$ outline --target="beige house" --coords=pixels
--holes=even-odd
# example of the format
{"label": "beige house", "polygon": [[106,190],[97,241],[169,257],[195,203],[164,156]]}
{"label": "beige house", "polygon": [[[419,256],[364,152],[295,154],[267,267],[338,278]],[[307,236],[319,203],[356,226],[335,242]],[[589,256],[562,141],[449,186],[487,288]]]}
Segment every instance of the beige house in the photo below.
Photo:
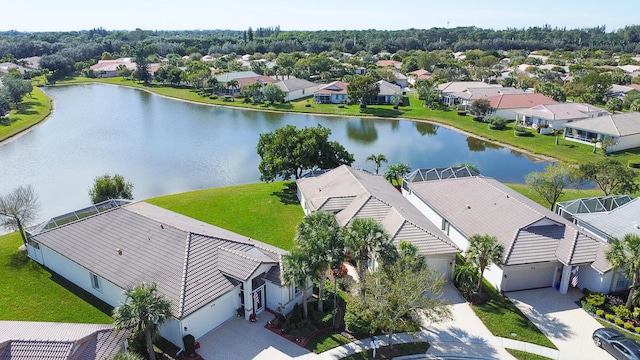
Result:
{"label": "beige house", "polygon": [[607,152],[611,152],[640,147],[640,112],[630,112],[626,113],[608,114],[603,116],[576,121],[565,124],[564,138],[568,140],[584,143],[591,144],[593,139],[600,141],[594,145],[601,148],[601,141],[608,137],[615,142],[607,148]]}
{"label": "beige house", "polygon": [[530,127],[548,126],[553,129],[562,129],[565,123],[602,116],[609,114],[607,110],[599,108],[589,104],[583,103],[558,103],[556,104],[544,104],[535,106],[528,109],[516,111],[516,120],[521,124]]}
{"label": "beige house", "polygon": [[318,211],[325,211],[334,213],[339,226],[348,226],[354,218],[373,218],[382,224],[390,236],[392,243],[397,246],[403,240],[413,244],[418,248],[419,253],[425,255],[429,266],[439,271],[447,279],[452,279],[456,253],[460,253],[460,249],[438,228],[432,224],[412,205],[402,195],[399,191],[381,176],[354,169],[344,165],[314,177],[297,179],[298,196],[306,215]]}

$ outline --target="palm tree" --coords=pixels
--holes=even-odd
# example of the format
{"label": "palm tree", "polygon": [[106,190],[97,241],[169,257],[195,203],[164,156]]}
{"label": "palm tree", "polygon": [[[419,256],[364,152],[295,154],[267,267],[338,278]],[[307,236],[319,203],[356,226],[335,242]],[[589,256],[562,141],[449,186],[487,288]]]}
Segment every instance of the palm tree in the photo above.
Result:
{"label": "palm tree", "polygon": [[368,267],[369,261],[378,257],[377,251],[386,250],[386,245],[389,244],[389,236],[382,225],[377,221],[372,218],[355,218],[345,231],[344,238],[345,245],[350,249],[354,257],[358,259],[358,270],[361,290],[359,295],[364,296],[364,292],[365,272]]}
{"label": "palm tree", "polygon": [[632,279],[632,284],[630,289],[630,293],[627,299],[626,306],[628,309],[632,310],[632,295],[638,288],[640,280],[640,235],[629,233],[624,236],[622,240],[615,238],[610,241],[610,245],[605,255],[606,259],[610,262],[612,266],[624,269],[625,275],[628,279]]}
{"label": "palm tree", "polygon": [[227,88],[231,88],[231,95],[235,94],[235,90],[237,90],[239,86],[239,84],[237,80],[236,79],[232,79],[226,82],[226,84]]}
{"label": "palm tree", "polygon": [[124,291],[125,301],[118,307],[113,310],[114,325],[117,330],[128,329],[135,330],[133,332],[144,333],[149,359],[155,360],[155,352],[153,346],[153,339],[159,326],[171,317],[171,303],[162,295],[157,293],[157,283],[147,284],[143,283]]}
{"label": "palm tree", "polygon": [[282,277],[285,285],[298,287],[302,291],[303,301],[303,317],[305,320],[308,316],[308,308],[307,295],[308,279],[314,275],[314,270],[311,265],[311,260],[309,257],[310,254],[298,247],[294,247],[289,254],[283,257],[283,268]]}
{"label": "palm tree", "polygon": [[372,154],[366,158],[366,161],[373,161],[375,164],[375,174],[377,175],[379,172],[380,167],[383,162],[385,163],[388,161],[385,155],[381,154],[375,155],[376,154]]}
{"label": "palm tree", "polygon": [[[395,185],[400,185],[401,185],[402,181],[402,177],[407,174],[411,171],[411,169],[408,164],[404,163],[395,163],[397,164],[392,164],[388,166],[386,171],[384,175],[385,179]],[[395,180],[395,184],[394,183]]]}
{"label": "palm tree", "polygon": [[466,259],[477,268],[479,273],[478,288],[478,294],[481,294],[483,274],[486,268],[492,263],[501,266],[504,252],[504,246],[498,242],[496,237],[488,234],[482,235],[477,234],[469,237],[469,246],[466,252]]}
{"label": "palm tree", "polygon": [[319,211],[304,217],[302,222],[298,224],[295,240],[297,246],[309,256],[310,264],[314,277],[318,282],[318,311],[323,312],[323,302],[325,277],[327,270],[339,268],[344,258],[344,243],[341,230],[337,223],[333,214],[328,212]]}

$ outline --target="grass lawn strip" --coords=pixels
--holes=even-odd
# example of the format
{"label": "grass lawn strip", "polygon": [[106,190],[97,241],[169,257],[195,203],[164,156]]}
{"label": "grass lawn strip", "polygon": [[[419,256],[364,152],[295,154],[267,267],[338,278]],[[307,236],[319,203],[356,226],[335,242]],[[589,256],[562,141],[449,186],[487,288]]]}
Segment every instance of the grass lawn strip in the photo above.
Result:
{"label": "grass lawn strip", "polygon": [[307,345],[306,348],[311,351],[318,354],[337,347],[351,342],[352,341],[340,334],[337,334],[330,331],[326,331],[326,332],[319,334],[311,339]]}
{"label": "grass lawn strip", "polygon": [[49,116],[52,110],[52,100],[40,89],[34,86],[32,93],[24,98],[16,110],[11,110],[8,116],[3,118],[0,124],[0,142],[18,134],[39,123]]}
{"label": "grass lawn strip", "polygon": [[26,252],[18,251],[18,247],[23,244],[18,232],[0,236],[0,295],[0,319],[4,320],[85,323],[109,324],[113,322],[110,315],[111,307],[69,282],[54,274],[27,257]]}
{"label": "grass lawn strip", "polygon": [[[458,115],[456,111],[445,109],[438,109],[432,110],[423,106],[421,102],[412,96],[405,98],[407,106],[400,107],[397,111],[388,105],[370,105],[363,109],[356,105],[347,105],[341,108],[334,104],[314,104],[311,98],[302,99],[281,104],[260,104],[256,105],[245,103],[241,99],[231,102],[200,96],[190,88],[154,84],[146,85],[134,81],[118,78],[93,79],[78,77],[60,82],[64,84],[72,84],[92,82],[104,83],[127,86],[146,90],[161,95],[198,103],[267,111],[274,111],[325,115],[367,117],[376,117],[419,120],[433,122],[512,147],[535,154],[577,164],[594,161],[605,156],[599,150],[597,154],[592,153],[593,146],[560,139],[559,144],[555,145],[555,136],[533,133],[528,137],[514,137],[513,123],[509,123],[504,130],[489,130],[487,123],[473,121],[471,117]],[[637,159],[638,151],[622,151],[608,155],[626,164],[629,159]]]}
{"label": "grass lawn strip", "polygon": [[517,359],[520,360],[548,360],[552,358],[550,358],[539,355],[526,352],[518,350],[505,348],[505,350]]}
{"label": "grass lawn strip", "polygon": [[490,295],[490,299],[485,305],[473,305],[472,309],[493,335],[531,343],[555,349],[558,349],[511,301],[506,297],[502,295],[490,284],[484,279],[484,284],[483,293]]}
{"label": "grass lawn strip", "polygon": [[167,209],[226,229],[252,238],[285,250],[290,250],[293,246],[293,241],[298,223],[302,221],[304,214],[297,197],[295,182],[273,182],[209,189],[153,198],[146,201]]}

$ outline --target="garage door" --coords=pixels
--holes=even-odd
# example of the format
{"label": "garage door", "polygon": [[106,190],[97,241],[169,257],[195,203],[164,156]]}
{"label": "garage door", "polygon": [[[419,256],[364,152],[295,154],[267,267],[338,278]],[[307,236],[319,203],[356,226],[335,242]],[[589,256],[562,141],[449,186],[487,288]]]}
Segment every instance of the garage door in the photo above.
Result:
{"label": "garage door", "polygon": [[529,289],[547,287],[551,287],[555,270],[555,266],[549,266],[541,267],[532,265],[529,269],[515,270],[505,270],[506,278],[503,284],[502,291],[511,291]]}
{"label": "garage door", "polygon": [[436,270],[445,277],[445,279],[449,280],[451,275],[450,274],[450,266],[449,264],[451,260],[447,259],[435,258],[427,258],[426,261],[428,266],[432,269]]}

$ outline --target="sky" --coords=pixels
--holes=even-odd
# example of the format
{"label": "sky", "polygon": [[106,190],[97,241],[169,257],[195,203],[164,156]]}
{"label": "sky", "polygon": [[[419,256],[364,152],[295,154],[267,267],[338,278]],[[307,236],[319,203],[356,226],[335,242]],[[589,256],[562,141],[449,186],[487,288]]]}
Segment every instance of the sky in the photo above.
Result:
{"label": "sky", "polygon": [[608,32],[630,25],[640,25],[640,19],[637,14],[640,7],[638,0],[538,0],[534,1],[458,0],[450,1],[406,0],[349,0],[327,1],[291,0],[225,0],[188,0],[184,1],[154,0],[113,0],[105,2],[95,2],[82,0],[31,0],[26,8],[21,1],[7,1],[1,6],[0,31],[14,30],[21,31],[62,31],[85,30],[101,27],[107,30],[184,30],[217,29],[245,30],[249,28],[280,26],[281,30],[352,30],[375,29],[381,30],[424,29],[435,27],[447,27],[472,26],[489,29],[524,28],[548,24],[552,27],[573,29],[605,25]]}

